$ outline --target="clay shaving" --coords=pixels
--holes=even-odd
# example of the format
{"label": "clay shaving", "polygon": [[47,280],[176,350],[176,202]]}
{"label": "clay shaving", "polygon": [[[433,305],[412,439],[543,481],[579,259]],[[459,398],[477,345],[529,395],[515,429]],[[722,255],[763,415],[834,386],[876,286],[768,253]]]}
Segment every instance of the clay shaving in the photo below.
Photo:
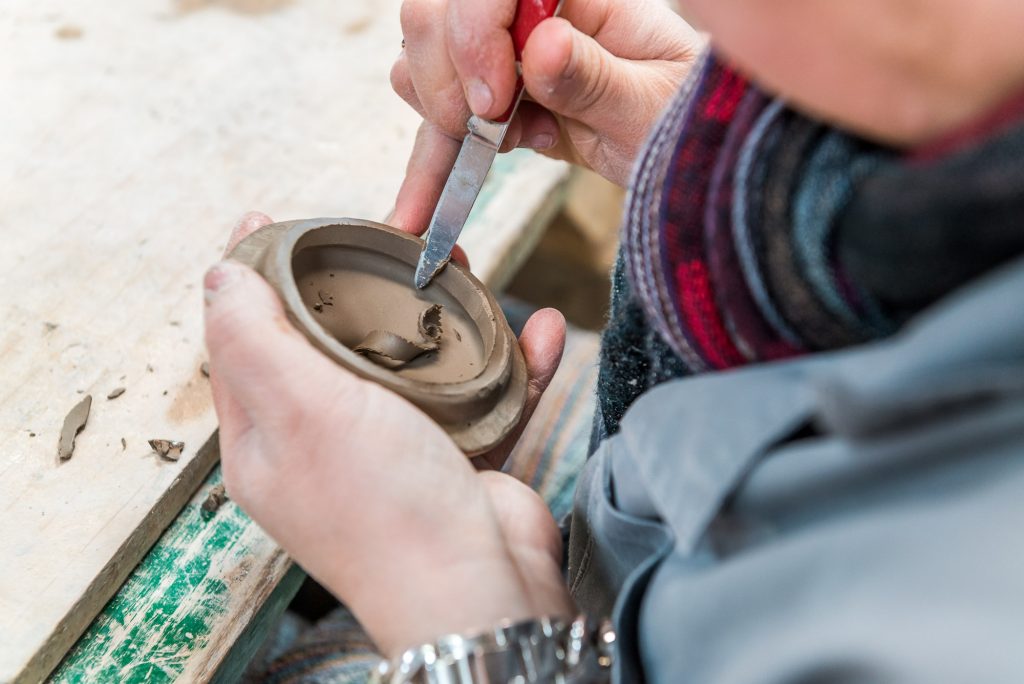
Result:
{"label": "clay shaving", "polygon": [[107,396],[107,400],[113,400],[119,397],[125,393],[126,389],[123,387],[118,387],[111,391]]}
{"label": "clay shaving", "polygon": [[86,425],[91,408],[92,399],[91,395],[87,395],[69,412],[65,418],[59,439],[58,454],[60,461],[65,461],[71,458],[75,447],[75,439],[77,435]]}
{"label": "clay shaving", "polygon": [[399,369],[425,354],[438,351],[443,331],[441,324],[441,305],[435,304],[421,313],[418,322],[419,333],[423,338],[419,341],[412,341],[392,332],[381,330],[371,331],[359,344],[354,347],[354,351],[363,355],[375,363],[391,370]]}
{"label": "clay shaving", "polygon": [[325,306],[333,306],[333,296],[325,293],[321,290],[317,290],[318,300],[313,306],[314,310],[318,312],[322,312]]}
{"label": "clay shaving", "polygon": [[211,513],[216,512],[228,499],[224,484],[216,484],[211,490],[207,498],[202,505],[202,510]]}
{"label": "clay shaving", "polygon": [[208,362],[203,362],[200,367],[200,371],[204,377],[209,378],[210,376],[210,370]]}
{"label": "clay shaving", "polygon": [[422,336],[438,344],[443,333],[443,329],[441,323],[441,317],[442,305],[436,304],[423,311],[419,318],[418,325],[419,331]]}
{"label": "clay shaving", "polygon": [[185,446],[183,442],[178,442],[162,439],[154,439],[147,441],[152,449],[162,458],[169,461],[178,461]]}

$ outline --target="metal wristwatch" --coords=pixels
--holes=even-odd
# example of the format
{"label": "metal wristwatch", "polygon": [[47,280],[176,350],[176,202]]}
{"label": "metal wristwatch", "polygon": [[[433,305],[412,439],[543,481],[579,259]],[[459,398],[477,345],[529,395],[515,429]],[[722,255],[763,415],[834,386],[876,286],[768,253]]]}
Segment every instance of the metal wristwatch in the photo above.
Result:
{"label": "metal wristwatch", "polygon": [[407,651],[393,661],[383,661],[370,677],[371,684],[588,684],[607,681],[612,662],[615,634],[609,620],[597,623],[582,616],[570,621],[553,618],[542,618],[500,625],[492,630],[473,636],[450,635]]}

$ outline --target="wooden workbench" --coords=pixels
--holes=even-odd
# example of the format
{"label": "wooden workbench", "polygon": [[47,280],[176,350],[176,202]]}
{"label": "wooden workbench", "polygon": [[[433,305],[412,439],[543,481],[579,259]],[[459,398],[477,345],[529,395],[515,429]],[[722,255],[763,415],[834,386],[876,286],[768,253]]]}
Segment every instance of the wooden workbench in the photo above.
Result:
{"label": "wooden workbench", "polygon": [[[0,288],[0,635],[0,682],[42,680],[64,659],[56,678],[69,681],[230,679],[302,578],[285,554],[230,501],[212,516],[198,509],[209,488],[218,481],[215,419],[202,364],[201,275],[219,255],[233,220],[252,207],[279,219],[321,216],[385,217],[392,205],[417,124],[416,116],[389,92],[387,73],[400,45],[397,0],[149,0],[117,4],[8,0],[0,12]],[[556,204],[567,167],[520,152],[501,159],[463,240],[475,271],[495,287],[511,274]],[[93,396],[92,414],[70,461],[58,465],[55,445],[64,416],[86,393]],[[145,443],[152,438],[183,440],[186,451],[176,464],[160,460]],[[106,400],[115,387],[127,388],[122,397]]]}

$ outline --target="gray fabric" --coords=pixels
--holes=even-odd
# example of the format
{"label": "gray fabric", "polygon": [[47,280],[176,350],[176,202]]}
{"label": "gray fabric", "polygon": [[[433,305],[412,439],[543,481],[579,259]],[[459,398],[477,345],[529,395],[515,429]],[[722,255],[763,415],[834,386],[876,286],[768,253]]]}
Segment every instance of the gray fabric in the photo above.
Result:
{"label": "gray fabric", "polygon": [[615,677],[620,682],[1020,682],[1024,680],[1024,270],[1023,261],[942,302],[893,340],[852,351],[667,383],[641,397],[623,419],[621,433],[604,441],[588,464],[577,493],[570,547],[570,579],[576,601],[589,613],[612,613],[621,637]]}

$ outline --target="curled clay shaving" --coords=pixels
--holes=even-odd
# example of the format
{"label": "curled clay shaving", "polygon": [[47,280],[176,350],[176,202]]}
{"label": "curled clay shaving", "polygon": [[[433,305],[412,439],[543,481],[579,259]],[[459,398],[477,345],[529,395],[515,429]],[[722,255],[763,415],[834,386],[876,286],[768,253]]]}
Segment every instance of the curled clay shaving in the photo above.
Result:
{"label": "curled clay shaving", "polygon": [[435,304],[422,312],[419,318],[418,325],[419,331],[422,336],[439,344],[443,332],[441,322],[441,316],[442,306],[439,304]]}
{"label": "curled clay shaving", "polygon": [[414,342],[392,332],[381,330],[373,330],[354,348],[355,352],[363,355],[375,363],[391,370],[395,370],[404,366],[425,354],[438,351],[443,330],[441,324],[441,305],[435,304],[420,314],[418,323],[419,331],[424,340]]}
{"label": "curled clay shaving", "polygon": [[152,449],[162,458],[169,461],[178,461],[185,446],[183,442],[160,439],[153,439],[148,442]]}
{"label": "curled clay shaving", "polygon": [[375,363],[390,369],[397,369],[430,352],[436,351],[439,347],[435,341],[414,342],[394,333],[381,330],[375,330],[370,332],[364,340],[354,348],[355,352],[362,354]]}
{"label": "curled clay shaving", "polygon": [[66,415],[60,435],[58,447],[58,454],[60,461],[65,461],[71,458],[75,447],[75,439],[77,435],[86,425],[90,412],[92,400],[91,395],[87,395]]}

